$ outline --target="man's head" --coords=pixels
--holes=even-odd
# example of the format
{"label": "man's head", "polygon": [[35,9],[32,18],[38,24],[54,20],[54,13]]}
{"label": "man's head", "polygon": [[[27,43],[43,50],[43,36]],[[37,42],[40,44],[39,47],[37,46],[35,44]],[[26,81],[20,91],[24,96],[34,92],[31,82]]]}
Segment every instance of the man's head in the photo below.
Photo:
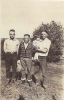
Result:
{"label": "man's head", "polygon": [[48,37],[48,36],[47,32],[43,32],[41,33],[42,39],[44,39]]}
{"label": "man's head", "polygon": [[24,42],[27,43],[30,41],[30,35],[29,34],[25,34],[24,37]]}
{"label": "man's head", "polygon": [[13,29],[12,28],[9,32],[10,39],[12,39],[12,41],[15,37],[15,30]]}

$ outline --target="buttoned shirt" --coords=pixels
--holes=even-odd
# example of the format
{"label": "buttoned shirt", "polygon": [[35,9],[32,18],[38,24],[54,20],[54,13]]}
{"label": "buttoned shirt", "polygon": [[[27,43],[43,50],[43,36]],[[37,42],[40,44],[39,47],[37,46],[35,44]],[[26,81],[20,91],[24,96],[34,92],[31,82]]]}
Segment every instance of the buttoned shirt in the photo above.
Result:
{"label": "buttoned shirt", "polygon": [[13,39],[6,39],[4,42],[4,51],[5,53],[10,52],[11,53],[18,52],[19,45],[19,41],[16,39],[11,40]]}
{"label": "buttoned shirt", "polygon": [[41,52],[43,53],[37,52],[35,54],[34,59],[38,59],[38,56],[47,56],[48,54],[51,43],[51,41],[47,38],[46,37],[43,41],[42,39],[33,41],[33,45],[38,48],[39,48],[40,51],[43,51],[43,49],[47,49],[47,52]]}
{"label": "buttoned shirt", "polygon": [[29,43],[25,43],[24,41],[25,50],[27,48],[28,44]]}

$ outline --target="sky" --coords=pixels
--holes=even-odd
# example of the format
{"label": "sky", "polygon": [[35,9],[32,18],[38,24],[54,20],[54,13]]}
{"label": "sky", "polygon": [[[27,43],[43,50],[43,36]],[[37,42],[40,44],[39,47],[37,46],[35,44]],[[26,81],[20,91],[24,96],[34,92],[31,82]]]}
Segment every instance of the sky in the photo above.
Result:
{"label": "sky", "polygon": [[60,0],[59,1],[57,0],[44,0],[46,1],[42,0],[0,0],[0,9],[1,7],[0,12],[0,35],[1,39],[3,37],[8,37],[9,35],[9,30],[12,28],[16,30],[16,37],[20,37],[22,38],[25,33],[26,35],[26,33],[31,35],[31,37],[33,32],[40,24],[41,26],[42,22],[45,23],[49,23],[53,20],[59,23],[61,23],[61,24],[64,28],[64,1]]}

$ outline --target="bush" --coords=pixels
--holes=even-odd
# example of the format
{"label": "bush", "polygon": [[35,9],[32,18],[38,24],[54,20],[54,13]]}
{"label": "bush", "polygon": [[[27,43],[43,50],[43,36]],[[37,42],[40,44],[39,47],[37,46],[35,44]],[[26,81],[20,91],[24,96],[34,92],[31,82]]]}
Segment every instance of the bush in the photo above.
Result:
{"label": "bush", "polygon": [[54,21],[50,21],[52,22],[45,24],[41,23],[43,24],[41,25],[36,29],[35,30],[33,33],[33,39],[31,40],[33,40],[38,36],[36,35],[40,35],[42,31],[46,31],[49,35],[49,37],[48,37],[51,41],[52,42],[50,50],[48,55],[47,60],[51,62],[51,61],[55,62],[56,60],[56,62],[60,60],[60,57],[62,54],[61,46],[62,42],[63,38],[62,40],[63,33],[63,29],[62,25],[59,24]]}

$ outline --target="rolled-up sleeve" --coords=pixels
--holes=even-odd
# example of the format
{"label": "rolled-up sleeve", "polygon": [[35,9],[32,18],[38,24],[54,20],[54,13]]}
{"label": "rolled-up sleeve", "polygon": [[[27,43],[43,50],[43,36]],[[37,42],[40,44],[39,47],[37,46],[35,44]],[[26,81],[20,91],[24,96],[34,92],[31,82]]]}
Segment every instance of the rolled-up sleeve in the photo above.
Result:
{"label": "rolled-up sleeve", "polygon": [[51,42],[49,39],[48,41],[44,41],[44,44],[43,41],[40,45],[40,50],[43,51],[47,51],[48,52],[50,48]]}

